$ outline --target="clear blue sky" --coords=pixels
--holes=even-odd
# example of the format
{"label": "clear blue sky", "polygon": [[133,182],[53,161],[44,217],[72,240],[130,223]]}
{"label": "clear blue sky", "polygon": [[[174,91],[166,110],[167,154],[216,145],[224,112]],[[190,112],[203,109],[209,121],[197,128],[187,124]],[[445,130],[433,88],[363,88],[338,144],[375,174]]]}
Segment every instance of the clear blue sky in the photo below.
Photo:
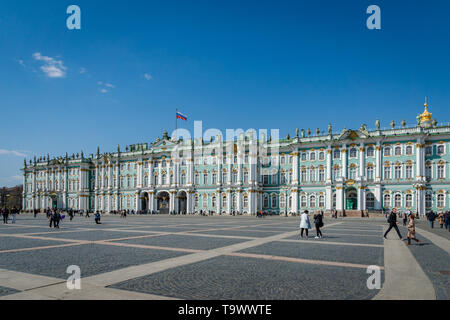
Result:
{"label": "clear blue sky", "polygon": [[[450,48],[449,1],[319,1],[247,1],[243,0],[211,1],[101,1],[89,0],[19,1],[0,0],[0,185],[14,185],[21,182],[19,169],[23,164],[23,158],[44,155],[58,156],[83,151],[86,155],[95,152],[98,144],[102,151],[114,151],[118,145],[153,141],[164,129],[173,130],[175,107],[189,117],[188,122],[179,121],[179,125],[191,130],[194,120],[202,120],[204,129],[249,128],[279,128],[282,136],[295,134],[295,127],[326,130],[330,121],[336,130],[359,127],[364,122],[372,129],[377,118],[387,127],[390,121],[414,123],[417,113],[422,112],[424,97],[428,95],[429,109],[440,122],[450,121]],[[81,30],[71,31],[66,28],[66,8],[73,3],[81,7]],[[381,30],[368,30],[366,26],[366,9],[371,3],[381,7]]]}

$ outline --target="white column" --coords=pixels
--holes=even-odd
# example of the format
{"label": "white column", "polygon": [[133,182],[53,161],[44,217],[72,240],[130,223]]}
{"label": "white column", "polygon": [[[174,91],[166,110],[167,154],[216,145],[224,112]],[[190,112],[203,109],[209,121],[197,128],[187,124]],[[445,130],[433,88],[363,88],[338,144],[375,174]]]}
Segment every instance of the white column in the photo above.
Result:
{"label": "white column", "polygon": [[292,163],[292,180],[294,180],[290,183],[293,184],[297,185],[299,181],[299,174],[298,170],[299,168],[299,164],[298,160],[299,158],[299,154],[297,151],[292,153],[293,160]]}
{"label": "white column", "polygon": [[380,182],[382,177],[382,160],[381,155],[382,157],[380,142],[377,142],[376,147],[376,172],[375,180],[376,182]]}
{"label": "white column", "polygon": [[375,199],[375,209],[377,210],[381,210],[382,208],[382,201],[383,201],[382,197],[381,184],[377,184],[375,187],[375,195],[374,193]]}
{"label": "white column", "polygon": [[336,210],[340,211],[344,210],[344,191],[342,186],[338,186],[340,187],[336,187]]}
{"label": "white column", "polygon": [[335,208],[332,208],[332,203],[333,199],[332,194],[332,187],[330,186],[326,186],[325,194],[325,198],[326,210],[330,210]]}
{"label": "white column", "polygon": [[154,167],[153,163],[153,158],[150,158],[149,161],[149,169],[148,180],[149,178],[148,183],[148,185],[151,189],[153,186],[153,177],[154,179],[153,171]]}
{"label": "white column", "polygon": [[[327,183],[331,183],[332,179],[332,150],[330,146],[329,145],[327,149],[326,164],[326,181]],[[327,201],[327,206],[328,204],[328,200]],[[331,187],[330,190],[331,192]],[[328,199],[328,197],[326,198]],[[331,208],[331,205],[330,206]]]}
{"label": "white column", "polygon": [[342,152],[341,151],[342,163],[342,175],[344,179],[347,179],[347,152],[346,145],[343,145]]}
{"label": "white column", "polygon": [[[291,190],[292,202],[292,210],[290,210],[296,214],[299,212],[298,197],[299,199],[298,190],[299,189],[295,188]],[[270,198],[269,201],[270,203]]]}
{"label": "white column", "polygon": [[416,179],[418,179],[423,180],[425,175],[425,161],[424,144],[420,143],[423,141],[418,140],[416,146]]}
{"label": "white column", "polygon": [[365,144],[361,143],[360,147],[359,151],[360,150],[359,154],[360,158],[360,168],[359,173],[361,178],[363,178],[365,175],[365,150],[364,145]]}

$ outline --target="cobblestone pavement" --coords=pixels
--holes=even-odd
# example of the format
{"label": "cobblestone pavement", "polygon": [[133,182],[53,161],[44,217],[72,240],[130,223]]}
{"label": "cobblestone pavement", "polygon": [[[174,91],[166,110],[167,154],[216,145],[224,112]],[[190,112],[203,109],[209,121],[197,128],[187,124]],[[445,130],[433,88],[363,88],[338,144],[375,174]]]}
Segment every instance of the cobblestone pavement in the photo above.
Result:
{"label": "cobblestone pavement", "polygon": [[[281,299],[372,299],[379,293],[380,289],[368,289],[367,284],[369,266],[379,266],[382,285],[387,271],[394,275],[397,266],[385,265],[385,249],[392,243],[382,238],[385,219],[325,219],[322,239],[315,239],[315,229],[310,230],[308,238],[299,238],[299,217],[268,217],[264,218],[219,216],[129,216],[124,219],[113,215],[102,216],[102,224],[96,225],[92,218],[76,217],[71,221],[63,219],[59,229],[49,228],[47,219],[42,215],[18,215],[16,224],[0,225],[0,299],[86,299],[92,297],[111,299]],[[432,230],[440,238],[425,239],[423,246],[400,246],[398,250],[411,251],[410,261],[398,261],[393,263],[419,265],[426,275],[422,281],[429,281],[435,289],[435,298],[448,300],[450,262],[448,253],[442,247],[450,242],[446,234]],[[64,283],[69,276],[66,268],[71,265],[78,265],[81,271],[82,290],[67,290]],[[389,236],[394,242],[397,237],[393,230]],[[418,225],[426,230],[427,225],[421,221]],[[406,229],[401,227],[402,234],[406,236]],[[435,239],[439,239],[439,246],[434,243]]]}

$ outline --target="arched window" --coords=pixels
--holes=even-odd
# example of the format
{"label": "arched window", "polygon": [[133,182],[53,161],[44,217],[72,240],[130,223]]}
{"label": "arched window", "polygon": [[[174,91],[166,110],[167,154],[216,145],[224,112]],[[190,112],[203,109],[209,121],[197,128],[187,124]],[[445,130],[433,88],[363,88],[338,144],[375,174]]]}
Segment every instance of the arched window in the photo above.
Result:
{"label": "arched window", "polygon": [[269,203],[268,196],[269,195],[265,194],[263,196],[263,206],[264,208],[268,208],[269,207]]}
{"label": "arched window", "polygon": [[394,207],[399,208],[401,207],[402,202],[401,199],[402,201],[401,197],[402,198],[401,194],[396,194],[394,197]]}
{"label": "arched window", "polygon": [[432,168],[431,164],[426,164],[425,171],[425,175],[427,179],[431,179],[432,177]]}
{"label": "arched window", "polygon": [[395,147],[394,152],[395,156],[400,156],[401,154],[401,148],[402,147],[399,146]]}
{"label": "arched window", "polygon": [[276,194],[272,194],[271,201],[271,206],[272,208],[276,208],[277,206],[277,196]]}
{"label": "arched window", "polygon": [[396,165],[394,171],[395,180],[396,179],[401,179],[401,172],[402,170],[401,165]]}
{"label": "arched window", "polygon": [[320,195],[319,198],[319,207],[322,208],[325,206],[325,197],[322,195]]}
{"label": "arched window", "polygon": [[373,193],[370,192],[366,194],[366,208],[369,209],[374,209],[375,207],[375,198]]}
{"label": "arched window", "polygon": [[249,181],[249,175],[248,171],[244,171],[244,180],[243,182],[247,184]]}
{"label": "arched window", "polygon": [[248,196],[249,195],[245,194],[243,196],[243,206],[244,208],[248,208]]}
{"label": "arched window", "polygon": [[233,171],[232,174],[232,182],[235,183],[237,182],[237,175],[238,175],[237,171]]}
{"label": "arched window", "polygon": [[412,198],[413,200],[412,194],[407,194],[405,198],[405,205],[407,208],[411,208],[413,203]]}
{"label": "arched window", "polygon": [[203,202],[202,205],[203,209],[206,209],[207,207],[208,198],[208,194],[203,194],[202,197]]}
{"label": "arched window", "polygon": [[205,172],[203,174],[203,184],[206,185],[208,184],[208,174],[209,173]]}
{"label": "arched window", "polygon": [[311,152],[310,155],[310,161],[315,161],[316,159],[316,153],[315,152]]}
{"label": "arched window", "polygon": [[180,178],[181,182],[180,180],[181,185],[185,185],[186,183],[186,174],[184,173],[181,174],[181,180]]}
{"label": "arched window", "polygon": [[222,171],[222,182],[223,184],[227,182],[227,173],[224,169],[224,171]]}
{"label": "arched window", "polygon": [[166,184],[166,174],[164,174],[166,173],[162,174],[161,180],[161,184],[164,185]]}
{"label": "arched window", "polygon": [[319,151],[319,160],[324,160],[325,158],[325,154],[322,150],[320,153]]}
{"label": "arched window", "polygon": [[444,194],[438,194],[437,197],[437,207],[439,208],[443,208],[445,205],[445,198]]}
{"label": "arched window", "polygon": [[390,208],[391,206],[391,198],[390,194],[385,194],[383,200],[383,204],[384,208]]}
{"label": "arched window", "polygon": [[367,178],[369,181],[374,179],[374,170],[373,166],[369,166],[368,168],[367,166]]}
{"label": "arched window", "polygon": [[216,197],[214,194],[212,197],[212,207],[215,208],[216,208]]}
{"label": "arched window", "polygon": [[237,196],[235,195],[233,195],[232,200],[232,206],[235,210],[237,207]]}
{"label": "arched window", "polygon": [[408,145],[405,150],[406,155],[412,155],[413,151],[413,150],[412,146]]}
{"label": "arched window", "polygon": [[444,179],[445,166],[442,164],[437,166],[437,179]]}
{"label": "arched window", "polygon": [[428,193],[425,196],[425,204],[426,208],[431,208],[432,206],[432,195]]}
{"label": "arched window", "polygon": [[374,147],[371,146],[367,148],[367,157],[373,157],[374,155]]}
{"label": "arched window", "polygon": [[196,172],[194,176],[194,182],[197,186],[200,182],[199,180],[200,178],[198,177],[200,177],[198,172]]}
{"label": "arched window", "polygon": [[197,208],[198,208],[199,204],[199,195],[197,194],[195,194],[194,203],[194,207]]}
{"label": "arched window", "polygon": [[284,172],[280,172],[280,183],[281,185],[285,185],[286,183],[286,173]]}
{"label": "arched window", "polygon": [[279,200],[280,208],[285,208],[286,201],[285,200],[285,195],[283,194],[281,194]]}
{"label": "arched window", "polygon": [[349,179],[354,179],[352,180],[356,179],[356,173],[357,169],[356,166],[351,166],[349,169]]}
{"label": "arched window", "polygon": [[349,156],[352,158],[356,158],[357,156],[357,149],[355,148],[351,148],[350,151]]}
{"label": "arched window", "polygon": [[439,145],[438,147],[437,145],[437,154],[439,155],[443,155],[445,153],[444,148],[444,146],[443,145]]}
{"label": "arched window", "polygon": [[222,197],[222,208],[226,208],[227,206],[227,197],[225,193],[224,193]]}
{"label": "arched window", "polygon": [[335,149],[333,153],[333,158],[336,159],[340,159],[340,151],[339,149]]}
{"label": "arched window", "polygon": [[316,197],[313,195],[311,195],[310,198],[310,208],[315,208],[316,206]]}
{"label": "arched window", "polygon": [[384,150],[384,156],[391,156],[391,148],[389,147],[385,147]]}
{"label": "arched window", "polygon": [[332,197],[332,207],[335,208],[336,208],[336,193],[334,193]]}
{"label": "arched window", "polygon": [[305,196],[301,196],[301,207],[304,208],[307,206],[307,197]]}

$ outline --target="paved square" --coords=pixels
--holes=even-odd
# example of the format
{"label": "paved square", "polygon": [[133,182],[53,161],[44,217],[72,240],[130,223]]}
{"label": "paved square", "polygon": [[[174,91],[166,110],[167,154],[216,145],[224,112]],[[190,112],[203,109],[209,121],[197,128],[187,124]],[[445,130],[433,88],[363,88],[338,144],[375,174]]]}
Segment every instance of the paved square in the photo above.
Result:
{"label": "paved square", "polygon": [[[272,217],[260,218],[240,216],[173,216],[153,215],[120,217],[113,215],[104,215],[100,225],[95,225],[93,218],[75,217],[72,222],[64,218],[59,229],[49,228],[47,219],[43,216],[19,215],[15,225],[0,224],[0,299],[99,299],[272,299],[449,299],[450,239],[440,228],[431,230],[423,220],[418,223],[417,234],[425,245],[408,247],[393,231],[385,241],[382,236],[386,226],[385,219],[325,219],[324,238],[315,240],[315,229],[310,230],[308,238],[299,239],[298,217]],[[81,271],[82,290],[68,290],[64,284],[70,275],[66,272],[68,265],[78,265]],[[369,266],[379,266],[382,289],[368,289],[367,284]],[[407,235],[406,228],[400,226],[403,236]]]}

